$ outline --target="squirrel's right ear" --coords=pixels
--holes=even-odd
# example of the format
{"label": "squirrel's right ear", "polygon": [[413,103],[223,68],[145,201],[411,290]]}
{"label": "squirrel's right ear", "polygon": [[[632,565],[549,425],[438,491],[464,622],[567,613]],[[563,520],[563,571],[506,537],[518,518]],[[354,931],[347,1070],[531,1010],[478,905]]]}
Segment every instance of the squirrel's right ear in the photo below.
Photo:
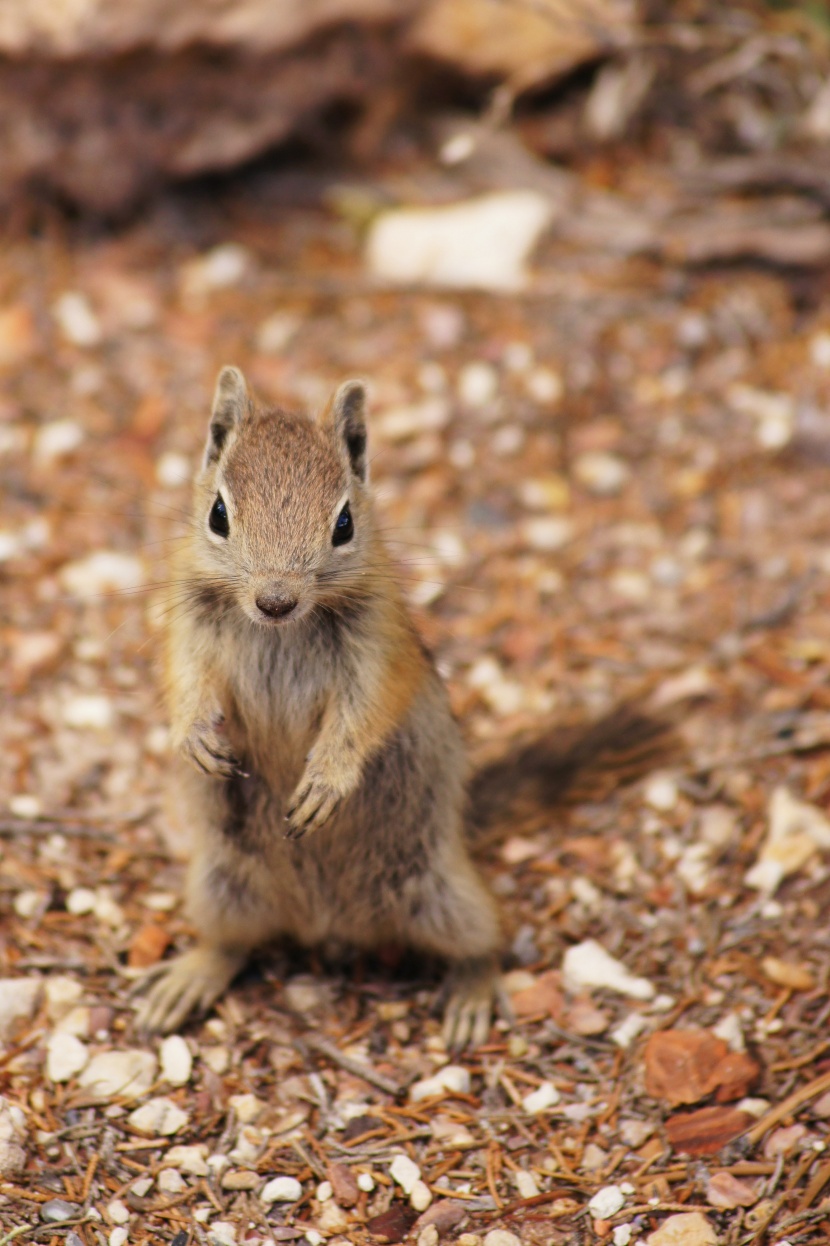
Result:
{"label": "squirrel's right ear", "polygon": [[236,367],[226,366],[219,373],[214,396],[204,463],[208,465],[218,459],[229,433],[246,414],[249,404],[247,389],[244,377],[241,371]]}

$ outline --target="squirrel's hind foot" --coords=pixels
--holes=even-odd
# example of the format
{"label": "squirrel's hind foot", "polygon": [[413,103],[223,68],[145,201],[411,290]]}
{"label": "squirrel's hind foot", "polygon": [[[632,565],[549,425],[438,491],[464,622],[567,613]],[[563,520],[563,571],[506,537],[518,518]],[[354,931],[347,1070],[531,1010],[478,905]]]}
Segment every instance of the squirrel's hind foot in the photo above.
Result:
{"label": "squirrel's hind foot", "polygon": [[486,1042],[496,1008],[503,1016],[510,1017],[510,1009],[500,983],[500,976],[493,958],[474,958],[459,963],[450,971],[445,988],[446,998],[441,1038],[449,1051],[458,1052],[469,1046],[476,1047]]}
{"label": "squirrel's hind foot", "polygon": [[137,990],[147,989],[147,993],[137,1012],[137,1025],[143,1033],[169,1033],[178,1029],[192,1012],[205,1012],[221,996],[247,960],[245,953],[204,946],[199,946],[173,960],[153,967],[139,982]]}

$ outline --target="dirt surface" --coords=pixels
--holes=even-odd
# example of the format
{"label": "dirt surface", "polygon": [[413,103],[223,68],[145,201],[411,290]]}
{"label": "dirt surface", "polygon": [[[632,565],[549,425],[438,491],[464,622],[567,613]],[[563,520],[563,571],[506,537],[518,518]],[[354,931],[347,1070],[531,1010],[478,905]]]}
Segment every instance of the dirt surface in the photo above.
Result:
{"label": "dirt surface", "polygon": [[[826,272],[742,265],[696,268],[580,246],[558,234],[543,243],[529,290],[506,296],[383,289],[366,276],[354,225],[325,206],[282,202],[255,179],[223,193],[173,196],[117,234],[62,223],[6,243],[0,283],[0,469],[5,502],[1,536],[5,703],[0,725],[0,892],[0,1028],[0,1242],[141,1243],[398,1240],[521,1243],[815,1243],[830,1236],[828,969],[830,726],[828,597],[830,329]],[[485,867],[504,908],[515,1023],[496,1022],[486,1047],[451,1061],[439,1040],[438,967],[395,957],[334,963],[286,948],[260,958],[215,1012],[168,1045],[136,1034],[128,991],[137,971],[190,940],[180,907],[183,868],[162,814],[166,729],[153,678],[164,612],[181,608],[175,585],[165,584],[164,557],[187,523],[188,474],[199,455],[215,372],[228,361],[242,366],[262,399],[317,407],[339,380],[360,373],[373,384],[372,469],[380,508],[425,639],[435,652],[475,755],[546,718],[589,719],[625,698],[705,696],[685,723],[686,753],[675,770],[552,818],[542,831],[510,826]],[[132,1052],[128,1086],[101,1092],[101,1055]],[[564,955],[596,953],[595,940],[615,961],[606,987]]]}

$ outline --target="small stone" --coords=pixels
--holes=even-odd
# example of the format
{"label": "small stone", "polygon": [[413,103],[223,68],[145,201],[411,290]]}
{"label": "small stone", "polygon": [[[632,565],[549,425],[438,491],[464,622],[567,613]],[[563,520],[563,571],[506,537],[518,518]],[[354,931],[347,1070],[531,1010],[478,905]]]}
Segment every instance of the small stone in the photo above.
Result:
{"label": "small stone", "polygon": [[70,1033],[58,1032],[52,1034],[47,1043],[46,1073],[49,1080],[55,1083],[66,1082],[79,1073],[88,1064],[89,1054],[85,1044]]}
{"label": "small stone", "polygon": [[57,1022],[78,1004],[83,995],[83,988],[77,980],[66,975],[57,975],[47,979],[44,988],[47,1018],[53,1023]]}
{"label": "small stone", "polygon": [[137,1198],[143,1199],[149,1192],[153,1186],[154,1180],[150,1175],[139,1179],[133,1182],[130,1188],[131,1194]]}
{"label": "small stone", "polygon": [[758,1200],[759,1195],[756,1189],[748,1183],[739,1179],[726,1169],[712,1173],[707,1182],[706,1193],[707,1202],[714,1207],[724,1210],[733,1210],[738,1207],[746,1207],[753,1206]]}
{"label": "small stone", "polygon": [[80,1215],[80,1205],[57,1198],[48,1201],[40,1206],[40,1219],[47,1223],[59,1223],[74,1219]]}
{"label": "small stone", "polygon": [[675,806],[678,799],[678,789],[676,781],[669,775],[659,773],[652,776],[645,787],[644,794],[645,802],[658,812],[670,812]]}
{"label": "small stone", "polygon": [[223,1189],[233,1191],[254,1190],[260,1183],[261,1179],[255,1171],[241,1169],[225,1171],[221,1179],[221,1185]]}
{"label": "small stone", "polygon": [[585,489],[598,496],[613,496],[620,493],[630,479],[630,469],[623,460],[609,453],[598,451],[589,451],[578,456],[573,465],[574,476]]}
{"label": "small stone", "polygon": [[538,1196],[540,1191],[535,1179],[531,1173],[523,1169],[519,1169],[515,1174],[515,1180],[517,1189],[521,1198],[526,1199],[534,1198]]}
{"label": "small stone", "polygon": [[461,370],[458,379],[458,393],[460,401],[466,406],[474,409],[486,406],[496,397],[498,390],[498,374],[492,365],[483,361],[476,361],[465,365]]}
{"label": "small stone", "polygon": [[284,350],[298,331],[301,325],[300,317],[284,312],[275,312],[270,315],[259,325],[255,335],[255,347],[258,352],[263,354],[278,355]]}
{"label": "small stone", "polygon": [[130,1211],[126,1204],[120,1199],[113,1199],[107,1206],[107,1214],[114,1225],[123,1225],[128,1223],[130,1218]]}
{"label": "small stone", "polygon": [[536,1090],[530,1093],[522,1099],[522,1106],[525,1112],[532,1115],[541,1113],[557,1105],[561,1099],[556,1087],[550,1081],[544,1081]]}
{"label": "small stone", "polygon": [[514,1234],[506,1230],[496,1229],[487,1233],[484,1239],[484,1246],[522,1246],[520,1238]]}
{"label": "small stone", "polygon": [[437,1227],[433,1224],[428,1224],[420,1232],[417,1239],[417,1246],[437,1246],[439,1239],[439,1235]]}
{"label": "small stone", "polygon": [[629,1048],[637,1037],[648,1027],[648,1019],[638,1013],[630,1013],[626,1018],[610,1031],[610,1039],[620,1047],[625,1050]]}
{"label": "small stone", "polygon": [[250,252],[240,244],[231,242],[222,244],[185,263],[180,270],[180,285],[183,301],[190,306],[199,306],[211,292],[232,287],[240,283],[251,267],[252,259]]}
{"label": "small stone", "polygon": [[374,1179],[370,1173],[359,1173],[357,1179],[357,1184],[359,1189],[367,1193],[371,1193],[375,1188],[375,1183]]}
{"label": "small stone", "polygon": [[619,1129],[619,1134],[623,1143],[630,1148],[639,1148],[653,1133],[656,1126],[652,1123],[634,1118],[620,1120]]}
{"label": "small stone", "polygon": [[138,1049],[125,1049],[120,1051],[101,1052],[94,1056],[80,1075],[79,1083],[97,1099],[106,1100],[117,1098],[138,1098],[149,1092],[157,1073],[157,1061],[153,1053]]}
{"label": "small stone", "polygon": [[765,1159],[775,1159],[780,1155],[787,1155],[797,1147],[806,1136],[808,1131],[805,1126],[799,1123],[777,1129],[768,1136],[764,1144],[763,1152]]}
{"label": "small stone", "polygon": [[274,1178],[267,1183],[260,1194],[261,1201],[267,1205],[277,1202],[289,1203],[298,1201],[302,1196],[302,1187],[299,1181],[292,1177],[280,1176]]}
{"label": "small stone", "polygon": [[244,1125],[251,1124],[257,1120],[267,1106],[262,1100],[250,1093],[233,1095],[229,1096],[229,1104],[233,1109],[239,1122]]}
{"label": "small stone", "polygon": [[328,1181],[323,1181],[318,1186],[316,1192],[317,1201],[322,1203],[327,1201],[333,1197],[333,1189],[331,1183]]}
{"label": "small stone", "polygon": [[141,587],[145,579],[142,561],[136,556],[115,551],[99,550],[82,559],[65,564],[59,574],[59,580],[65,591],[81,600],[90,600],[108,593],[129,590]]}
{"label": "small stone", "polygon": [[633,1236],[633,1225],[630,1223],[624,1223],[614,1227],[612,1233],[612,1238],[613,1246],[629,1246]]}
{"label": "small stone", "polygon": [[19,917],[25,920],[33,918],[43,909],[48,902],[47,894],[34,889],[25,889],[16,894],[13,904],[15,912]]}
{"label": "small stone", "polygon": [[773,791],[769,805],[769,829],[757,861],[745,875],[745,883],[771,896],[784,878],[800,870],[818,851],[830,849],[830,819],[816,806],[795,798],[786,787],[778,786]]}
{"label": "small stone", "polygon": [[74,915],[85,915],[90,913],[94,910],[97,896],[94,890],[84,887],[78,887],[71,890],[66,898],[66,910]]}
{"label": "small stone", "polygon": [[414,1083],[409,1089],[409,1099],[414,1103],[445,1093],[469,1094],[471,1087],[470,1072],[462,1066],[450,1064],[443,1067],[431,1077]]}
{"label": "small stone", "polygon": [[426,1184],[423,1180],[416,1180],[413,1185],[409,1194],[410,1204],[417,1212],[423,1212],[428,1208],[432,1201],[432,1196],[431,1192]]}
{"label": "small stone", "polygon": [[525,384],[526,390],[530,398],[538,404],[546,406],[555,406],[562,398],[564,391],[564,386],[561,376],[551,368],[540,366],[530,371],[526,377]]}
{"label": "small stone", "polygon": [[164,1154],[162,1160],[164,1165],[180,1169],[184,1172],[198,1177],[207,1176],[209,1171],[207,1164],[208,1147],[204,1144],[196,1144],[184,1145],[180,1144],[170,1147]]}
{"label": "small stone", "polygon": [[325,1240],[322,1234],[315,1229],[311,1228],[305,1231],[305,1239],[309,1244],[309,1246],[322,1246],[322,1244]]}
{"label": "small stone", "polygon": [[[101,694],[78,694],[68,697],[62,707],[62,717],[65,724],[72,728],[105,731],[112,726],[114,719],[114,710],[109,698]],[[83,903],[86,903],[87,888],[78,888],[74,890],[84,895]],[[97,906],[97,895],[92,908]]]}
{"label": "small stone", "polygon": [[262,1131],[253,1126],[243,1126],[239,1131],[235,1145],[230,1153],[230,1157],[236,1164],[246,1167],[255,1167],[267,1144],[267,1137]]}
{"label": "small stone", "polygon": [[163,1040],[160,1050],[161,1076],[171,1085],[180,1086],[187,1084],[191,1076],[193,1065],[193,1059],[185,1039],[179,1035],[170,1035]]}
{"label": "small stone", "polygon": [[681,1213],[668,1217],[658,1229],[650,1234],[646,1240],[649,1246],[717,1246],[718,1239],[716,1231],[704,1215],[698,1211],[690,1213]]}
{"label": "small stone", "polygon": [[228,1048],[222,1045],[216,1045],[203,1047],[200,1054],[203,1061],[214,1073],[220,1076],[227,1072],[230,1065],[230,1052]]}
{"label": "small stone", "polygon": [[657,992],[654,986],[648,979],[632,976],[622,963],[615,959],[596,940],[590,939],[568,948],[563,959],[563,973],[566,986],[577,992],[587,988],[604,987],[630,997],[645,1000],[651,1000]]}
{"label": "small stone", "polygon": [[585,1147],[583,1151],[580,1169],[587,1172],[599,1172],[604,1168],[608,1160],[608,1153],[601,1147],[594,1143],[588,1143]]}
{"label": "small stone", "polygon": [[102,339],[102,332],[100,323],[86,296],[80,292],[68,291],[60,296],[53,305],[52,311],[61,333],[65,340],[73,345],[81,347],[93,347],[99,345]]}
{"label": "small stone", "polygon": [[420,1180],[421,1176],[420,1168],[407,1155],[399,1154],[393,1161],[390,1167],[390,1174],[392,1178],[403,1190],[405,1194],[410,1195],[414,1187],[416,1181]]}
{"label": "small stone", "polygon": [[522,538],[532,549],[543,552],[556,552],[568,544],[574,537],[575,529],[573,521],[565,516],[551,516],[523,520],[520,525],[520,533]]}
{"label": "small stone", "polygon": [[11,1175],[20,1171],[26,1163],[26,1153],[24,1147],[27,1135],[26,1117],[19,1107],[0,1095],[0,1175]]}
{"label": "small stone", "polygon": [[132,1112],[128,1118],[128,1122],[135,1131],[151,1137],[170,1136],[188,1125],[189,1116],[170,1099],[165,1097],[155,1097]]}
{"label": "small stone", "polygon": [[236,1227],[232,1222],[228,1221],[216,1220],[211,1223],[207,1232],[207,1236],[210,1246],[235,1246],[236,1242]]}
{"label": "small stone", "polygon": [[39,1004],[43,988],[43,979],[32,977],[0,979],[0,1042],[10,1039],[18,1024],[32,1019]]}
{"label": "small stone", "polygon": [[[177,1168],[163,1168],[159,1174],[156,1181],[159,1191],[175,1195],[181,1193],[188,1188],[181,1173]],[[207,1172],[207,1168],[205,1164],[205,1173]]]}
{"label": "small stone", "polygon": [[613,1184],[602,1188],[592,1197],[588,1204],[588,1210],[593,1219],[607,1220],[621,1210],[625,1203],[625,1195],[619,1185]]}
{"label": "small stone", "polygon": [[[108,1246],[126,1246],[129,1235],[129,1230],[121,1225],[112,1229],[108,1237]],[[67,1237],[67,1246],[69,1246],[68,1241]]]}
{"label": "small stone", "polygon": [[323,1205],[318,1217],[318,1226],[326,1235],[344,1233],[348,1229],[350,1222],[349,1214],[332,1200]]}
{"label": "small stone", "polygon": [[793,963],[774,956],[765,956],[761,962],[761,967],[766,977],[774,984],[795,991],[809,991],[815,988],[815,979],[813,975],[804,963]]}
{"label": "small stone", "polygon": [[70,453],[79,447],[84,439],[84,429],[75,421],[68,418],[50,422],[40,427],[34,437],[32,450],[35,461],[41,464],[45,464]]}
{"label": "small stone", "polygon": [[165,488],[175,488],[185,484],[190,480],[192,473],[191,462],[186,456],[172,452],[166,452],[157,460],[155,471],[157,482]]}

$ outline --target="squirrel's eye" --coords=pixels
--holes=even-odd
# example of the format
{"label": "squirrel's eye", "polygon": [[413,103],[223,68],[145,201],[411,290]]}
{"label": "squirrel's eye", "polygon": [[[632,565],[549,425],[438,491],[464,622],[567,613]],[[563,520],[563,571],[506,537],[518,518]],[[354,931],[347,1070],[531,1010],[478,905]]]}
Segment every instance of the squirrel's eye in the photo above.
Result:
{"label": "squirrel's eye", "polygon": [[226,506],[220,494],[218,493],[210,512],[208,521],[211,531],[224,538],[229,537],[229,523]]}
{"label": "squirrel's eye", "polygon": [[332,536],[332,544],[336,546],[344,544],[351,540],[354,532],[354,526],[348,502],[341,511],[335,524]]}

